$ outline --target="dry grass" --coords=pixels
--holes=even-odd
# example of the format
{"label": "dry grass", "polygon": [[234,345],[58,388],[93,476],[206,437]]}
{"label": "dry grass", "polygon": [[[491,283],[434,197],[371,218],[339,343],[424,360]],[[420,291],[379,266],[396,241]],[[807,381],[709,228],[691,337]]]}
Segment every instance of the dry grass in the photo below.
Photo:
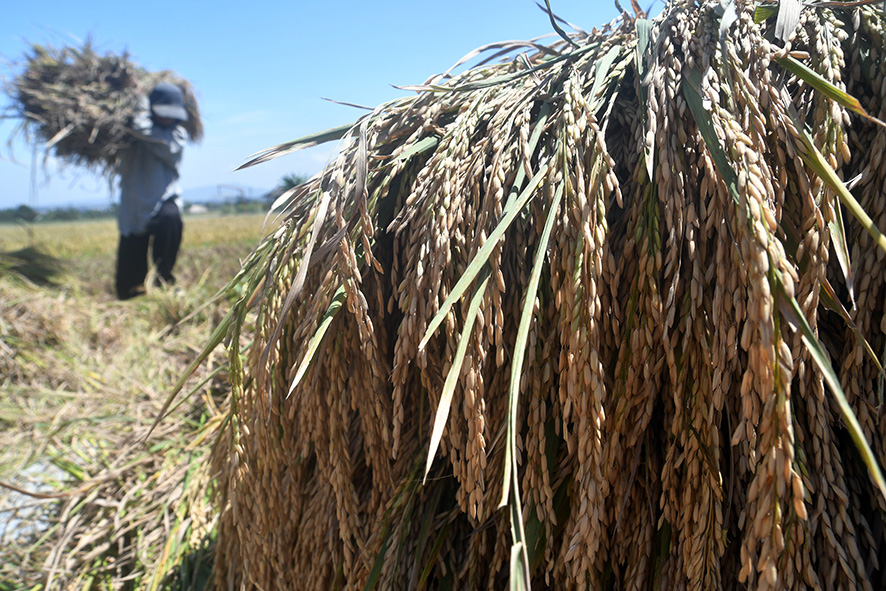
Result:
{"label": "dry grass", "polygon": [[[115,219],[107,219],[33,224],[29,229],[20,225],[0,224],[0,251],[9,252],[29,247],[33,244],[39,245],[40,250],[56,258],[65,259],[106,257],[115,255],[119,233]],[[219,217],[211,215],[184,216],[185,229],[182,248],[217,246],[225,243],[227,237],[233,237],[233,242],[242,246],[253,240],[253,247],[258,243],[265,216],[261,214],[246,214]]]}
{"label": "dry grass", "polygon": [[[116,235],[114,221],[33,226],[37,248],[52,252],[61,272],[52,286],[38,286],[17,273],[3,273],[0,280],[0,481],[37,496],[0,489],[0,589],[110,589],[128,585],[138,588],[202,588],[210,573],[216,515],[212,509],[206,457],[223,421],[229,392],[223,355],[213,354],[185,386],[195,394],[146,439],[147,434],[171,386],[182,376],[208,333],[224,316],[227,300],[204,305],[239,270],[239,260],[255,248],[263,216],[186,219],[186,238],[177,272],[185,292],[155,290],[134,302],[117,302],[111,293]],[[25,233],[18,227],[3,227],[3,243],[15,247]]]}

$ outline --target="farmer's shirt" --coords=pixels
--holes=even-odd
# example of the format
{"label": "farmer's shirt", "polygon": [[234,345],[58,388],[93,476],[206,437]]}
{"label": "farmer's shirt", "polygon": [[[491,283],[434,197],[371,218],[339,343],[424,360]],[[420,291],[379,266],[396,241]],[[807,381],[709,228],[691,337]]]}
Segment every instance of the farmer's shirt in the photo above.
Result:
{"label": "farmer's shirt", "polygon": [[166,128],[153,124],[149,110],[143,110],[134,118],[131,127],[138,139],[122,153],[120,168],[120,206],[118,212],[118,222],[120,233],[124,236],[146,233],[151,219],[159,210],[164,201],[180,197],[181,193],[178,183],[179,167],[187,134],[181,124]]}

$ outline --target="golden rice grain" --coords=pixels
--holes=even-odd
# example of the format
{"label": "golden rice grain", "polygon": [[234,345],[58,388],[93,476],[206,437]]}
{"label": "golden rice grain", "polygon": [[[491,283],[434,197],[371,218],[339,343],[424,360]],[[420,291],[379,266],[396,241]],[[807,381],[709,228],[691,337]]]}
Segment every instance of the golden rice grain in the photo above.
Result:
{"label": "golden rice grain", "polygon": [[[318,214],[319,196],[297,204],[268,261],[256,328],[233,426],[215,461],[222,479],[217,583],[268,588],[364,588],[375,571],[378,588],[502,588],[509,569],[512,537],[508,511],[496,510],[501,497],[511,363],[530,275],[553,198],[562,191],[534,300],[516,406],[515,463],[535,587],[577,589],[876,588],[883,502],[854,455],[819,368],[782,311],[792,296],[834,360],[850,403],[876,453],[886,457],[875,366],[855,334],[822,305],[824,285],[833,285],[856,327],[872,345],[884,339],[884,255],[798,155],[803,137],[790,113],[811,128],[814,142],[845,180],[862,173],[852,191],[876,222],[886,228],[882,127],[856,116],[780,67],[772,56],[792,54],[884,118],[886,109],[882,16],[871,8],[852,9],[853,22],[844,29],[832,10],[806,9],[788,47],[770,42],[751,5],[737,4],[737,20],[721,35],[718,3],[696,5],[672,3],[652,22],[647,53],[636,56],[638,23],[628,18],[577,39],[581,49],[531,53],[509,63],[470,70],[414,95],[382,106],[364,119],[368,162],[359,161],[359,133],[347,140],[333,166],[310,186],[330,203],[317,246],[345,231],[308,269],[304,290],[289,308],[286,301]],[[421,351],[418,346],[432,320],[530,179],[541,170],[544,178],[483,264],[491,279],[482,297],[428,485],[420,486],[431,427],[466,318],[470,297],[455,303]],[[290,398],[289,386],[339,286],[345,297],[306,373]],[[845,222],[852,274],[850,282],[833,256],[838,211]],[[709,120],[697,121],[689,91],[697,91]],[[611,49],[611,70],[600,66]],[[434,146],[411,154],[423,140]]]}

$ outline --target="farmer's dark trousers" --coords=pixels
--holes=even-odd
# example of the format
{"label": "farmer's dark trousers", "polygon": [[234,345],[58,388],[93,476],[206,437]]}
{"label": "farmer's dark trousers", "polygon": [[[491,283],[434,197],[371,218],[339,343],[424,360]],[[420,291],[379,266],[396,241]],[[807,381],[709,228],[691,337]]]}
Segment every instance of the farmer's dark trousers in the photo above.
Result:
{"label": "farmer's dark trousers", "polygon": [[164,202],[149,224],[147,232],[139,235],[120,236],[118,251],[115,283],[118,299],[125,300],[144,293],[144,282],[148,272],[148,252],[151,239],[153,237],[152,259],[157,271],[157,283],[171,285],[175,283],[175,278],[172,273],[182,239],[183,223],[179,209],[173,198]]}

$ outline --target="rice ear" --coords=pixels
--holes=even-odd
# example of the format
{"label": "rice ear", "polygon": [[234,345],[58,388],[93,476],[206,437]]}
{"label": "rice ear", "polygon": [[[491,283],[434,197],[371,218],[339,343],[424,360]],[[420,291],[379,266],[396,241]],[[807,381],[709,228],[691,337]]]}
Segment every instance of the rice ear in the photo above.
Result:
{"label": "rice ear", "polygon": [[[882,344],[886,336],[882,220],[886,219],[886,163],[884,14],[868,5],[831,11],[811,8],[780,22],[791,38],[791,57],[773,42],[774,21],[747,4],[671,3],[654,19],[625,15],[598,30],[566,32],[544,3],[559,34],[546,50],[535,42],[490,44],[477,67],[430,78],[410,96],[375,107],[354,126],[307,136],[260,153],[250,164],[325,140],[341,140],[335,160],[288,203],[286,227],[267,241],[267,262],[256,271],[254,343],[236,381],[245,386],[233,419],[249,426],[233,459],[219,455],[216,463],[225,482],[216,576],[219,584],[295,588],[501,588],[508,577],[512,588],[879,588],[886,571],[876,556],[886,540],[881,462],[884,457]],[[270,564],[294,564],[284,584]],[[494,61],[520,45],[525,51],[506,62]]]}

